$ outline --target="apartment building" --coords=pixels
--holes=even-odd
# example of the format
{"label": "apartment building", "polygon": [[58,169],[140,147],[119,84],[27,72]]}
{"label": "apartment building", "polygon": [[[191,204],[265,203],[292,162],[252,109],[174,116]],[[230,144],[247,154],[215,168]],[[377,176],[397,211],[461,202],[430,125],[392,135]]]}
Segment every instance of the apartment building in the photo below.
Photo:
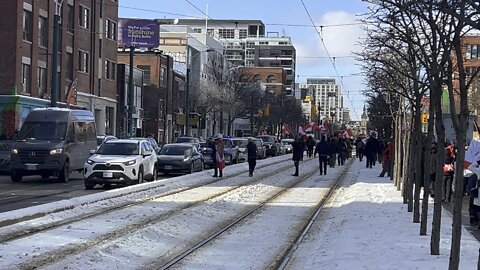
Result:
{"label": "apartment building", "polygon": [[286,86],[285,91],[287,95],[294,96],[295,83],[296,51],[290,37],[281,36],[276,32],[266,32],[264,23],[260,20],[209,20],[207,21],[199,19],[180,19],[176,21],[168,19],[159,19],[158,22],[162,24],[172,24],[176,22],[179,25],[185,25],[191,28],[196,33],[206,33],[220,41],[225,47],[224,57],[234,65],[238,66],[255,67],[280,67],[286,69]]}
{"label": "apartment building", "polygon": [[315,102],[314,104],[321,119],[330,119],[338,122],[342,122],[344,116],[343,99],[340,85],[337,84],[335,78],[307,78],[307,83],[300,86],[302,88],[313,89],[310,87],[314,87],[314,91],[313,96]]}
{"label": "apartment building", "polygon": [[[56,69],[58,73],[58,80],[57,99],[60,106],[75,106],[91,110],[95,114],[98,134],[115,133],[116,103],[116,58],[118,7],[117,0],[102,0],[98,1],[78,0],[64,0],[61,10],[61,24],[59,38],[59,63]],[[16,104],[0,103],[0,110],[14,106],[16,111],[15,125],[18,129],[26,116],[33,108],[48,106],[51,93],[52,52],[53,46],[53,21],[55,13],[55,1],[51,0],[40,1],[34,0],[3,0],[0,12],[0,60],[3,64],[0,68],[0,94],[16,96]],[[68,91],[76,91],[75,97],[67,102]]]}

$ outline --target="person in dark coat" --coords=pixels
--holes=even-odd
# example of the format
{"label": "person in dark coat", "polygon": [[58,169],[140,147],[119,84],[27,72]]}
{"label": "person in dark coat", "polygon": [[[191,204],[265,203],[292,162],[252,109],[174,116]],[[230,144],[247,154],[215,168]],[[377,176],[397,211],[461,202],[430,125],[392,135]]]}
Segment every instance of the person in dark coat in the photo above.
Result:
{"label": "person in dark coat", "polygon": [[365,147],[366,165],[367,168],[372,168],[372,166],[375,166],[376,158],[376,156],[378,153],[379,146],[378,141],[374,135],[372,135],[367,141]]}
{"label": "person in dark coat", "polygon": [[207,147],[211,149],[212,150],[211,155],[212,160],[214,169],[214,173],[213,177],[218,177],[218,169],[216,163],[217,165],[217,156],[216,147],[214,142],[213,139],[209,139],[207,142]]}
{"label": "person in dark coat", "polygon": [[320,175],[327,174],[327,165],[329,158],[331,154],[331,150],[329,145],[326,141],[325,137],[322,136],[321,140],[317,145],[314,153],[319,155],[319,163]]}
{"label": "person in dark coat", "polygon": [[313,155],[315,146],[315,141],[312,136],[309,136],[306,142],[306,144],[308,156],[310,159]]}
{"label": "person in dark coat", "polygon": [[302,159],[303,161],[304,148],[305,144],[302,142],[300,138],[297,138],[292,144],[293,149],[293,153],[292,160],[294,161],[295,169],[295,174],[294,172],[293,176],[298,176],[299,174],[299,163]]}
{"label": "person in dark coat", "polygon": [[249,168],[249,176],[252,177],[256,165],[257,151],[257,147],[255,143],[254,144],[253,139],[249,138],[248,141],[247,147],[247,152]]}
{"label": "person in dark coat", "polygon": [[330,148],[330,152],[331,152],[329,159],[329,163],[331,168],[334,168],[337,160],[337,155],[339,151],[338,145],[337,144],[334,138],[330,138],[328,144]]}
{"label": "person in dark coat", "polygon": [[443,184],[443,188],[442,201],[446,202],[450,202],[451,200],[452,190],[452,186],[454,174],[454,167],[453,167],[455,160],[455,151],[453,145],[449,142],[447,141],[445,146],[444,167]]}
{"label": "person in dark coat", "polygon": [[356,149],[356,155],[360,162],[362,162],[364,154],[364,149],[365,145],[361,137],[358,137],[355,143]]}
{"label": "person in dark coat", "polygon": [[338,166],[343,166],[345,162],[347,155],[347,145],[344,139],[342,138],[340,138],[337,143],[338,147]]}

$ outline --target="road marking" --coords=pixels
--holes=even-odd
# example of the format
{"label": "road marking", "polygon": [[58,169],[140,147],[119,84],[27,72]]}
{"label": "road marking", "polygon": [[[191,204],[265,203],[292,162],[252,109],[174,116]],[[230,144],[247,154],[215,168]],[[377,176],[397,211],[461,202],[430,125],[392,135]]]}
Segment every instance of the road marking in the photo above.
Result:
{"label": "road marking", "polygon": [[18,197],[19,196],[9,196],[11,197],[0,198],[0,200],[5,200]]}

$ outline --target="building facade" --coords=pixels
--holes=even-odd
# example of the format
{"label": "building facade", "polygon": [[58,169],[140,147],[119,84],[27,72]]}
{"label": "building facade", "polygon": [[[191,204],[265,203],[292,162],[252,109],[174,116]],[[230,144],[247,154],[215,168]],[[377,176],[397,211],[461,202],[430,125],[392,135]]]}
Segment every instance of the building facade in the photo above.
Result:
{"label": "building facade", "polygon": [[287,77],[285,69],[278,67],[240,67],[240,72],[249,76],[252,81],[259,82],[265,87],[265,90],[275,94],[280,94],[284,92],[286,88],[286,77]]}
{"label": "building facade", "polygon": [[329,119],[338,122],[344,122],[343,116],[344,118],[343,110],[344,112],[342,94],[340,85],[337,84],[335,78],[307,78],[307,83],[301,85],[301,88],[307,88],[314,87],[315,91],[313,96],[317,110],[320,119]]}
{"label": "building facade", "polygon": [[[97,125],[97,134],[105,134],[107,130],[115,132],[116,104],[116,59],[118,6],[117,1],[107,0],[98,2],[83,0],[65,0],[61,9],[61,24],[59,36],[59,63],[56,68],[52,68],[51,59],[53,44],[53,21],[55,13],[55,4],[53,0],[44,1],[26,0],[3,0],[0,12],[0,45],[2,49],[0,53],[3,68],[0,68],[0,94],[7,95],[21,95],[23,99],[27,98],[49,100],[51,93],[51,74],[54,69],[58,74],[57,101],[65,107],[67,103],[90,110],[94,113]],[[26,114],[35,107],[23,106],[18,113],[19,115],[15,121],[18,126]],[[75,97],[67,102],[68,91],[77,91]],[[103,125],[108,122],[110,126]]]}
{"label": "building facade", "polygon": [[[221,42],[225,48],[224,57],[235,66],[256,67],[283,67],[286,71],[286,94],[290,96],[294,96],[295,83],[296,51],[290,37],[282,36],[275,32],[266,32],[264,23],[260,20],[209,20],[207,21],[199,19],[178,19],[177,25],[185,25],[189,27],[196,33],[203,34],[207,34],[215,38]],[[175,20],[166,19],[156,21],[162,24],[173,24]]]}
{"label": "building facade", "polygon": [[[118,80],[117,89],[117,114],[118,116],[116,120],[117,132],[117,137],[121,138],[138,137],[144,137],[145,133],[143,128],[144,124],[143,94],[144,80],[144,75],[143,70],[136,68],[133,69],[133,94],[132,127],[130,127],[129,118],[129,82],[130,82],[129,78],[130,66],[126,64],[118,64],[117,69],[117,82]],[[128,135],[131,130],[132,132],[131,136]],[[106,134],[110,134],[108,131]]]}
{"label": "building facade", "polygon": [[[133,66],[143,71],[144,78],[143,83],[144,86],[143,91],[143,120],[142,128],[145,136],[153,136],[159,143],[167,143],[172,142],[174,132],[173,127],[173,117],[174,109],[178,105],[171,103],[173,92],[173,58],[158,51],[145,51],[147,52],[136,51],[134,55],[134,64]],[[129,50],[119,49],[117,58],[118,63],[129,64]],[[140,108],[137,108],[138,114],[141,115]]]}

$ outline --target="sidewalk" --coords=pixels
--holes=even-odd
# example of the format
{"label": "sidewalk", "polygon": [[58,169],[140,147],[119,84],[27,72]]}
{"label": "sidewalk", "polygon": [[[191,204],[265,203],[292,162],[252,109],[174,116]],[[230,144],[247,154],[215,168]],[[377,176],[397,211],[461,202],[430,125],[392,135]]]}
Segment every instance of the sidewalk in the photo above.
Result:
{"label": "sidewalk", "polygon": [[[440,255],[436,256],[430,255],[430,245],[433,204],[430,203],[427,236],[419,236],[420,225],[412,222],[413,214],[407,212],[407,205],[404,205],[400,192],[396,190],[389,178],[378,177],[382,167],[378,165],[372,169],[365,168],[365,163],[355,160],[346,176],[343,187],[329,204],[327,212],[320,215],[317,221],[299,249],[290,269],[316,269],[320,266],[325,269],[448,269],[451,241],[452,221],[451,214],[447,211],[442,211],[440,250]],[[459,269],[477,269],[478,250],[480,246],[479,241],[470,233],[465,228],[462,232],[462,243],[460,263]]]}

